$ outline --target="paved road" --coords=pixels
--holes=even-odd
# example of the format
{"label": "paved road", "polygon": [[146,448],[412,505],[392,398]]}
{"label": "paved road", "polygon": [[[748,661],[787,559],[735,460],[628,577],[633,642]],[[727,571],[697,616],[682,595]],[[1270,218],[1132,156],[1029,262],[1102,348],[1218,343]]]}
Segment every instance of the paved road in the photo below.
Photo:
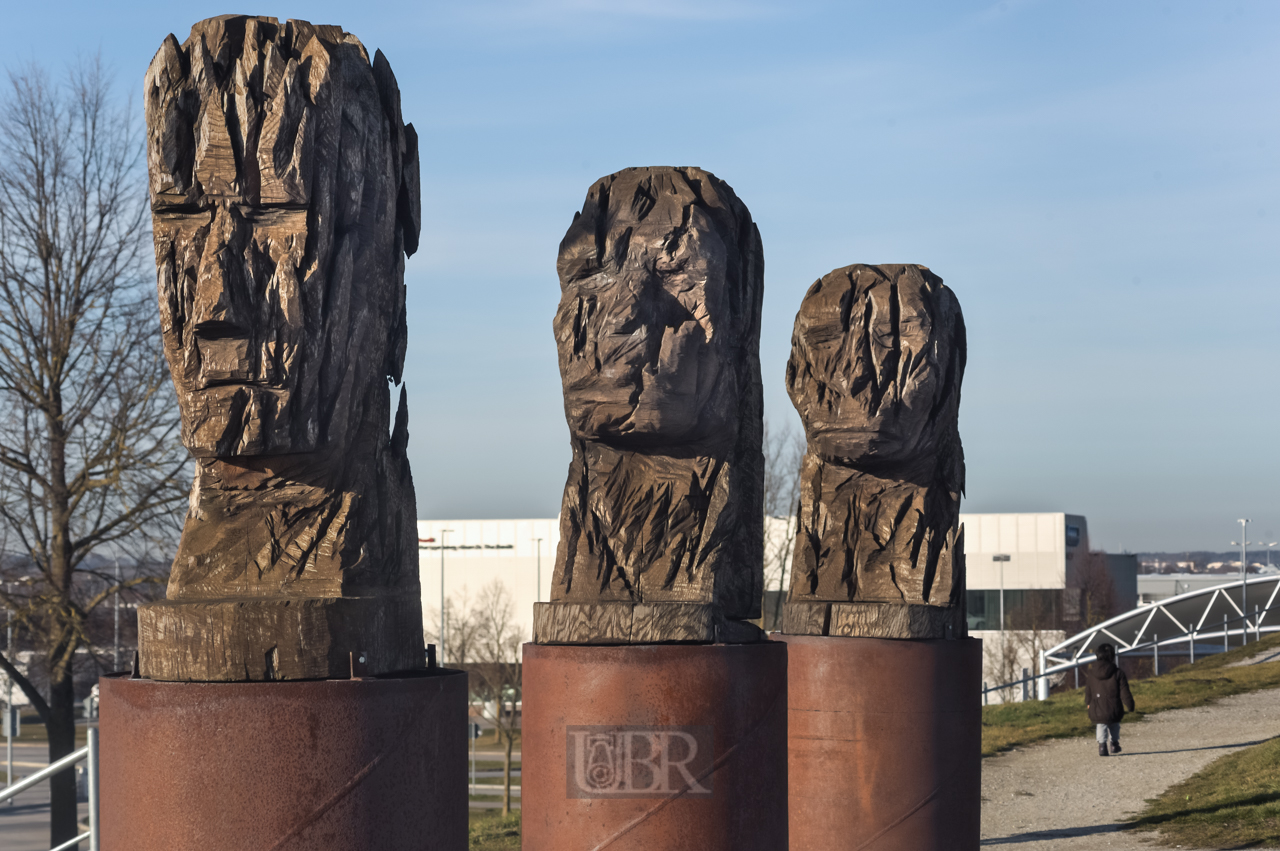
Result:
{"label": "paved road", "polygon": [[[42,783],[16,796],[13,807],[0,802],[0,848],[4,851],[46,851],[50,848],[49,839],[49,829],[48,784]],[[47,764],[47,746],[42,745],[14,745],[15,773],[19,778],[30,774]],[[4,781],[3,744],[0,740],[0,783]],[[82,820],[87,818],[87,805],[81,803],[80,812]],[[82,844],[82,848],[88,848],[87,842]]]}
{"label": "paved road", "polygon": [[1125,751],[1118,756],[1099,757],[1093,737],[1046,742],[983,760],[982,846],[1015,848],[1019,851],[1096,851],[1100,849],[1151,851],[1150,835],[1123,831],[1125,819],[1141,810],[1146,801],[1220,757],[1280,735],[1280,693],[1280,689],[1234,696],[1205,707],[1162,712],[1143,721],[1122,725],[1121,742]]}

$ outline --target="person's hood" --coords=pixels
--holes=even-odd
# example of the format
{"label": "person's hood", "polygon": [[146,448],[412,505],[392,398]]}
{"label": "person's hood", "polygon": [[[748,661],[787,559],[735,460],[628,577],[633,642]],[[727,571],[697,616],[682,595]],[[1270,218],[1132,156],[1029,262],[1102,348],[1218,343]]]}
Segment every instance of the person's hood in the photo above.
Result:
{"label": "person's hood", "polygon": [[1094,669],[1095,677],[1099,679],[1107,679],[1112,677],[1118,669],[1114,662],[1099,660],[1094,662]]}

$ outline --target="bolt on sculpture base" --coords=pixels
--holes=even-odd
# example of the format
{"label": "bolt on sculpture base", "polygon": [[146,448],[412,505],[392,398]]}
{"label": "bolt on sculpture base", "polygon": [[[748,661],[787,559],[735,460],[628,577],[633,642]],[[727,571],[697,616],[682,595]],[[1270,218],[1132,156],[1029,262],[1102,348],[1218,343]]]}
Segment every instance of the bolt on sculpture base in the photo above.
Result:
{"label": "bolt on sculpture base", "polygon": [[607,848],[612,851],[782,851],[787,848],[786,647],[775,641],[744,645],[628,645],[611,647],[524,645],[523,702],[522,848],[527,851]]}
{"label": "bolt on sculpture base", "polygon": [[788,647],[788,781],[790,847],[799,851],[978,851],[980,837],[981,733],[981,684],[982,642],[976,639],[907,641],[867,638],[786,635],[776,637]]}
{"label": "bolt on sculpture base", "polygon": [[100,731],[101,835],[103,848],[138,851],[240,851],[250,848],[278,851],[465,851],[467,844],[466,737],[467,678],[465,672],[437,669],[412,677],[264,683],[172,683],[112,676],[100,679]]}

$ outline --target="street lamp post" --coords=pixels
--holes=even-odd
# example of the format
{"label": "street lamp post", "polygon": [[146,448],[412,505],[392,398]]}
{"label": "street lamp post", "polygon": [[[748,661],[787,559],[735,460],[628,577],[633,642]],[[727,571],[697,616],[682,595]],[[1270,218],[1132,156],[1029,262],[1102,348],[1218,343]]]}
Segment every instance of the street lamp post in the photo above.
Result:
{"label": "street lamp post", "polygon": [[1247,643],[1247,545],[1252,542],[1247,541],[1247,525],[1251,521],[1247,518],[1242,518],[1237,520],[1242,526],[1241,540],[1239,544],[1241,551],[1241,605],[1240,609],[1242,614],[1242,645]]}
{"label": "street lamp post", "polygon": [[113,672],[121,671],[120,662],[120,587],[121,577],[118,553],[115,559],[115,576],[116,588],[114,596],[114,629]]}
{"label": "street lamp post", "polygon": [[1009,554],[997,554],[992,557],[994,562],[1000,564],[999,603],[1000,625],[1001,632],[1005,629],[1004,588],[1003,573],[1005,564],[1012,560]]}
{"label": "street lamp post", "polygon": [[1001,639],[1001,654],[1005,656],[1007,637],[1005,631],[1004,583],[1004,567],[1006,563],[1010,561],[1010,555],[1006,554],[995,554],[992,558],[993,562],[998,563],[1000,568],[999,591],[999,612]]}
{"label": "street lamp post", "polygon": [[537,551],[537,582],[535,598],[537,602],[541,602],[541,569],[540,565],[541,549],[541,544],[544,538],[535,538],[533,539],[536,543]]}
{"label": "street lamp post", "polygon": [[440,619],[440,645],[439,658],[442,666],[445,662],[446,621],[445,598],[445,535],[454,531],[450,529],[441,529],[440,534],[441,562],[440,595],[441,608]]}
{"label": "street lamp post", "polygon": [[[13,689],[12,676],[6,676],[6,701],[5,705],[6,719],[6,761],[7,765],[6,786],[12,785],[14,781],[13,764],[13,750],[14,714],[12,709]],[[13,642],[12,607],[12,584],[6,581],[5,586],[10,605],[6,607],[6,640],[5,653],[11,664],[14,660],[12,649]],[[14,799],[10,797],[8,804],[13,807]]]}

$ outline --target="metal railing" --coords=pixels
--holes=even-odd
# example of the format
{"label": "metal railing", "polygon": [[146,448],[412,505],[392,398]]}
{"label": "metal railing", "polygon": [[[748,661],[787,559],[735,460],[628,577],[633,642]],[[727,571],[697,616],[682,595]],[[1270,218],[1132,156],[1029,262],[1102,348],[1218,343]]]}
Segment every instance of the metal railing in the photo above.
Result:
{"label": "metal railing", "polygon": [[[1232,635],[1240,637],[1242,647],[1248,643],[1249,632],[1253,632],[1255,641],[1260,640],[1263,633],[1280,632],[1280,624],[1263,626],[1262,621],[1267,614],[1280,609],[1280,604],[1265,608],[1255,607],[1254,612],[1230,618],[1224,614],[1221,629],[1194,627],[1163,639],[1154,634],[1152,640],[1125,647],[1122,642],[1115,642],[1117,659],[1125,655],[1153,656],[1153,674],[1159,676],[1159,648],[1185,644],[1191,662],[1196,662],[1196,640],[1222,641],[1222,652],[1229,650]],[[1075,671],[1078,686],[1080,668],[1096,660],[1096,654],[1082,655],[1066,662],[1051,666],[1046,665],[1046,651],[1040,651],[1040,673],[1033,673],[1024,666],[1022,678],[1005,683],[988,687],[984,681],[982,692],[983,705],[988,705],[988,694],[1022,686],[1022,701],[1030,700],[1030,691],[1034,688],[1038,700],[1047,699],[1051,677],[1060,673]],[[1240,621],[1245,622],[1237,629],[1230,625]]]}
{"label": "metal railing", "polygon": [[89,827],[88,831],[49,850],[52,851],[69,851],[81,842],[88,841],[90,851],[99,851],[98,804],[99,800],[98,779],[98,730],[89,727],[87,745],[47,766],[36,773],[6,787],[0,794],[0,804],[25,790],[63,771],[72,769],[75,764],[83,759],[87,760],[86,767],[88,789]]}

